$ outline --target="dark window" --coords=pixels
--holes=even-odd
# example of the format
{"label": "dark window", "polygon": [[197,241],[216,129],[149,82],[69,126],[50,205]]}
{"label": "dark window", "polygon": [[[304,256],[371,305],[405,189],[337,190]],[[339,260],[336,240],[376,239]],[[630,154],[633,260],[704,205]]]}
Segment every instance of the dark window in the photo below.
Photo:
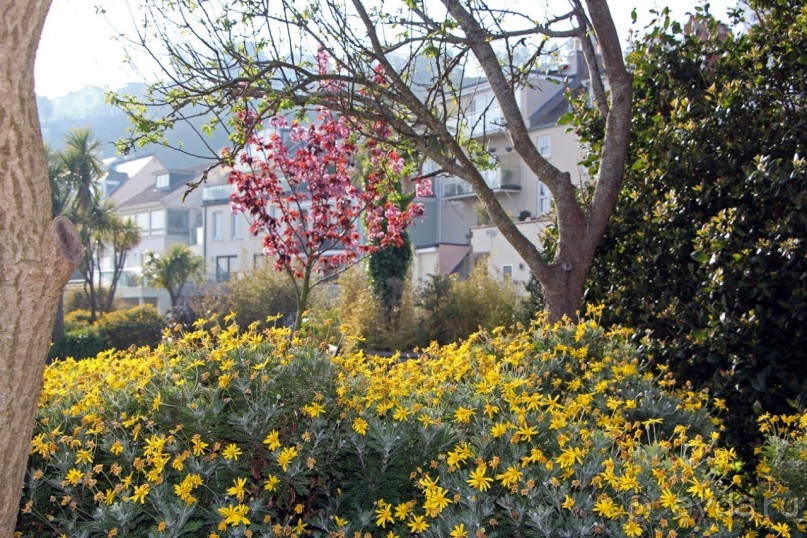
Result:
{"label": "dark window", "polygon": [[237,256],[216,256],[216,282],[225,282],[229,281],[236,268],[236,260]]}

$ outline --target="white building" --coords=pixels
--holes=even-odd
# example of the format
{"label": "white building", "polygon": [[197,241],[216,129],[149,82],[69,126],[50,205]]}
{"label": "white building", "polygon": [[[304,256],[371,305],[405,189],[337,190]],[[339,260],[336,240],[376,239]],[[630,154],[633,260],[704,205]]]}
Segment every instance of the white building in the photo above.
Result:
{"label": "white building", "polygon": [[[187,182],[201,178],[201,169],[170,171],[154,156],[113,162],[104,181],[107,195],[116,203],[121,216],[137,221],[143,235],[142,243],[128,256],[125,275],[118,287],[118,296],[127,302],[155,304],[163,312],[170,306],[168,292],[144,287],[138,278],[146,251],[161,253],[177,243],[185,244],[205,260],[205,281],[209,283],[227,282],[265,262],[262,237],[251,236],[247,215],[232,212],[228,201],[235,188],[227,182],[228,171],[222,168],[211,169],[205,183],[182,200]],[[495,227],[488,224],[476,195],[463,180],[453,177],[436,177],[432,197],[420,199],[426,210],[426,219],[410,228],[409,234],[415,249],[414,278],[416,283],[435,273],[467,273],[475,262],[487,262],[490,274],[499,274],[523,285],[530,279],[530,272],[523,260]],[[495,169],[484,172],[483,176],[524,235],[539,246],[552,204],[550,193],[513,150],[498,105],[488,84],[482,79],[465,87],[460,104],[464,109],[470,134],[481,141],[499,165]],[[542,155],[558,168],[569,173],[576,184],[586,177],[578,164],[582,156],[578,141],[565,127],[557,125],[557,119],[568,111],[565,91],[587,91],[588,73],[580,51],[573,51],[566,64],[551,72],[533,74],[529,85],[517,93],[516,98],[531,137]]]}
{"label": "white building", "polygon": [[[183,202],[187,182],[197,179],[200,172],[197,168],[170,172],[156,157],[150,156],[126,161],[112,163],[104,180],[108,197],[116,204],[117,212],[121,218],[137,223],[141,233],[141,243],[127,255],[124,271],[118,284],[116,297],[126,303],[134,305],[152,304],[164,313],[170,306],[170,297],[166,290],[146,287],[142,279],[142,267],[146,252],[164,253],[174,244],[192,245],[196,240],[195,229],[201,218],[201,190],[191,192]],[[105,258],[103,262],[104,276],[111,273],[111,259]]]}
{"label": "white building", "polygon": [[[433,198],[423,200],[427,210],[427,220],[411,229],[410,234],[416,249],[414,277],[416,281],[425,279],[430,273],[467,272],[472,264],[486,258],[490,274],[500,274],[525,285],[531,275],[524,261],[495,227],[486,223],[486,215],[476,195],[465,181],[454,177],[436,178]],[[481,141],[498,163],[498,168],[483,172],[484,179],[495,192],[505,211],[510,214],[526,237],[536,245],[540,245],[541,235],[547,224],[552,201],[550,193],[513,150],[500,109],[487,82],[480,80],[467,85],[462,93],[460,106],[464,107],[469,133]],[[515,95],[532,140],[542,155],[559,169],[571,173],[573,183],[579,184],[586,176],[579,165],[582,155],[578,140],[565,127],[557,125],[558,119],[568,111],[566,91],[587,91],[588,75],[581,51],[573,51],[566,63],[550,73],[533,73],[529,85]]]}
{"label": "white building", "polygon": [[230,207],[229,198],[234,191],[234,186],[227,183],[228,171],[220,168],[210,172],[207,183],[201,188],[201,218],[195,231],[198,238],[193,251],[205,259],[205,281],[210,282],[226,282],[236,277],[241,273],[247,272],[264,261],[262,238],[252,236],[249,230],[251,224],[245,214],[233,212]]}

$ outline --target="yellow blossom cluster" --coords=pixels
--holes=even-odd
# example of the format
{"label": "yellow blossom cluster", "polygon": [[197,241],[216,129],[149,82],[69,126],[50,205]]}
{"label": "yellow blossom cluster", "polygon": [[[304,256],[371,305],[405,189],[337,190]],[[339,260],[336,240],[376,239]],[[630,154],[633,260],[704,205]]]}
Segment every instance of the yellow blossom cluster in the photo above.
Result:
{"label": "yellow blossom cluster", "polygon": [[96,359],[58,362],[47,369],[18,530],[19,536],[66,535],[85,529],[102,529],[109,535],[158,536],[170,532],[201,536],[384,536],[390,538],[427,533],[455,538],[522,535],[703,536],[802,536],[806,514],[791,515],[799,482],[787,473],[790,463],[807,462],[807,415],[763,418],[760,425],[771,441],[756,470],[760,484],[751,484],[734,450],[721,442],[720,403],[704,393],[678,389],[668,374],[643,360],[625,329],[605,329],[589,318],[575,325],[541,320],[519,331],[479,333],[460,343],[425,348],[418,359],[383,358],[352,352],[334,357],[322,346],[286,329],[240,329],[228,319],[221,324],[207,320],[155,349],[100,354]]}

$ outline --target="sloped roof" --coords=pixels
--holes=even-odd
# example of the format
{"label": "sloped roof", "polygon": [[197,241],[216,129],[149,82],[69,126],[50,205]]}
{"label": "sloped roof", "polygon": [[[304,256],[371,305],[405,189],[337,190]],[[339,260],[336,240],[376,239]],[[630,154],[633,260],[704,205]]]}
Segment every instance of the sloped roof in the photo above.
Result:
{"label": "sloped roof", "polygon": [[[554,125],[561,116],[568,111],[568,104],[566,98],[566,90],[558,92],[529,116],[527,122],[530,129],[548,125]],[[577,84],[576,87],[581,87],[581,84]]]}
{"label": "sloped roof", "polygon": [[161,201],[179,189],[185,187],[186,183],[194,178],[199,172],[195,169],[186,169],[188,170],[172,171],[169,172],[169,186],[166,188],[157,189],[154,183],[139,193],[126,200],[118,206],[119,209]]}
{"label": "sloped roof", "polygon": [[110,169],[109,167],[110,172],[114,172],[120,174],[124,174],[129,177],[131,177],[141,171],[152,159],[157,158],[153,155],[147,155],[149,156],[140,157],[111,164]]}
{"label": "sloped roof", "polygon": [[149,163],[155,160],[161,162],[155,155],[150,154],[144,156],[121,160],[117,157],[110,158],[103,161],[108,172],[98,180],[106,183],[108,189],[107,194],[112,194],[122,185],[127,182],[142,171]]}
{"label": "sloped roof", "polygon": [[566,94],[566,90],[576,92],[585,88],[585,84],[590,78],[587,69],[580,68],[584,65],[582,52],[577,51],[576,65],[579,66],[574,72],[567,75],[562,70],[557,73],[546,74],[555,78],[559,75],[565,75],[564,90],[558,92],[540,106],[537,110],[533,111],[527,119],[528,128],[533,129],[549,125],[555,125],[560,117],[568,111],[568,106]]}

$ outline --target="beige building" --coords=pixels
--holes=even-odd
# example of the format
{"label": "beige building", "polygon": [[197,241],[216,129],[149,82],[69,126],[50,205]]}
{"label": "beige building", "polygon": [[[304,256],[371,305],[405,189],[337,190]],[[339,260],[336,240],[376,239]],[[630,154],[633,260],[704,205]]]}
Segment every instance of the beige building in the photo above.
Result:
{"label": "beige building", "polygon": [[[231,211],[229,199],[235,188],[227,182],[228,171],[219,167],[211,170],[205,183],[182,201],[187,180],[199,180],[201,170],[169,171],[155,156],[112,163],[105,181],[106,192],[118,205],[119,213],[139,223],[144,239],[127,261],[126,273],[119,287],[119,296],[132,303],[152,303],[164,312],[170,305],[167,291],[145,288],[139,279],[145,251],[164,252],[174,243],[186,244],[205,261],[205,281],[210,284],[226,282],[266,262],[261,237],[252,237],[247,215]],[[524,285],[530,279],[530,272],[523,260],[495,227],[490,225],[476,195],[462,179],[447,176],[434,179],[433,196],[420,200],[426,207],[426,217],[408,230],[415,249],[413,275],[416,283],[427,279],[429,274],[444,273],[467,274],[474,263],[487,263],[490,272]],[[487,83],[480,79],[464,89],[461,101],[465,118],[460,127],[482,142],[497,166],[482,174],[523,234],[536,245],[540,244],[552,204],[551,195],[514,151],[503,123],[500,110]],[[579,143],[557,120],[569,110],[564,93],[568,90],[587,91],[587,74],[581,52],[573,51],[565,64],[548,73],[534,73],[529,85],[517,93],[516,97],[531,138],[543,156],[560,169],[569,172],[577,184],[586,177],[578,164],[581,158]]]}
{"label": "beige building", "polygon": [[154,154],[130,159],[108,159],[103,162],[107,167],[107,173],[101,180],[104,190],[104,194],[112,201],[117,204],[121,204],[146,189],[156,185],[157,175],[169,173],[167,168]]}
{"label": "beige building", "polygon": [[137,223],[141,233],[141,242],[127,257],[123,276],[118,286],[117,297],[128,303],[137,305],[152,304],[164,313],[171,306],[168,292],[163,289],[158,289],[147,287],[140,277],[147,252],[164,253],[174,244],[191,245],[195,239],[195,224],[201,220],[201,192],[197,190],[192,192],[183,200],[188,182],[195,179],[199,172],[192,169],[173,171],[164,169],[154,173],[149,184],[139,192],[118,204],[117,211],[121,217]]}
{"label": "beige building", "polygon": [[[464,180],[448,176],[435,179],[434,198],[424,199],[427,212],[426,222],[418,224],[410,231],[416,250],[414,273],[415,281],[422,280],[432,273],[467,273],[472,264],[485,259],[491,274],[501,274],[525,285],[531,275],[523,260],[494,226],[486,225],[488,219],[476,195]],[[497,164],[495,169],[483,172],[484,179],[494,191],[503,207],[518,224],[519,229],[536,245],[540,244],[541,234],[547,223],[552,201],[549,191],[528,168],[514,149],[506,131],[500,109],[487,82],[480,80],[466,87],[461,97],[466,117],[461,127],[483,143]],[[542,155],[558,168],[570,173],[575,184],[581,182],[586,175],[579,165],[582,155],[578,140],[563,126],[557,126],[557,120],[569,110],[565,94],[569,90],[587,91],[588,74],[580,51],[572,51],[567,62],[549,73],[534,73],[529,86],[516,93],[516,98],[532,139]]]}
{"label": "beige building", "polygon": [[234,191],[234,186],[227,183],[228,172],[220,167],[210,172],[207,182],[201,189],[201,202],[200,207],[201,217],[195,230],[196,240],[193,250],[205,259],[205,281],[210,282],[226,282],[264,262],[261,238],[252,236],[247,216],[241,213],[233,213],[230,207],[229,198]]}
{"label": "beige building", "polygon": [[[116,292],[116,297],[125,303],[136,305],[150,304],[156,306],[163,314],[171,305],[167,290],[150,288],[142,280],[142,267],[147,252],[164,253],[174,244],[192,245],[195,241],[195,229],[201,218],[201,190],[189,194],[183,203],[187,183],[198,178],[200,170],[194,168],[176,171],[169,170],[156,156],[148,155],[130,159],[113,159],[106,161],[107,173],[101,180],[103,192],[116,206],[116,211],[121,218],[137,223],[141,233],[141,240],[137,247],[128,253]],[[107,281],[111,277],[113,262],[111,257],[104,257],[102,261],[101,281]]]}

